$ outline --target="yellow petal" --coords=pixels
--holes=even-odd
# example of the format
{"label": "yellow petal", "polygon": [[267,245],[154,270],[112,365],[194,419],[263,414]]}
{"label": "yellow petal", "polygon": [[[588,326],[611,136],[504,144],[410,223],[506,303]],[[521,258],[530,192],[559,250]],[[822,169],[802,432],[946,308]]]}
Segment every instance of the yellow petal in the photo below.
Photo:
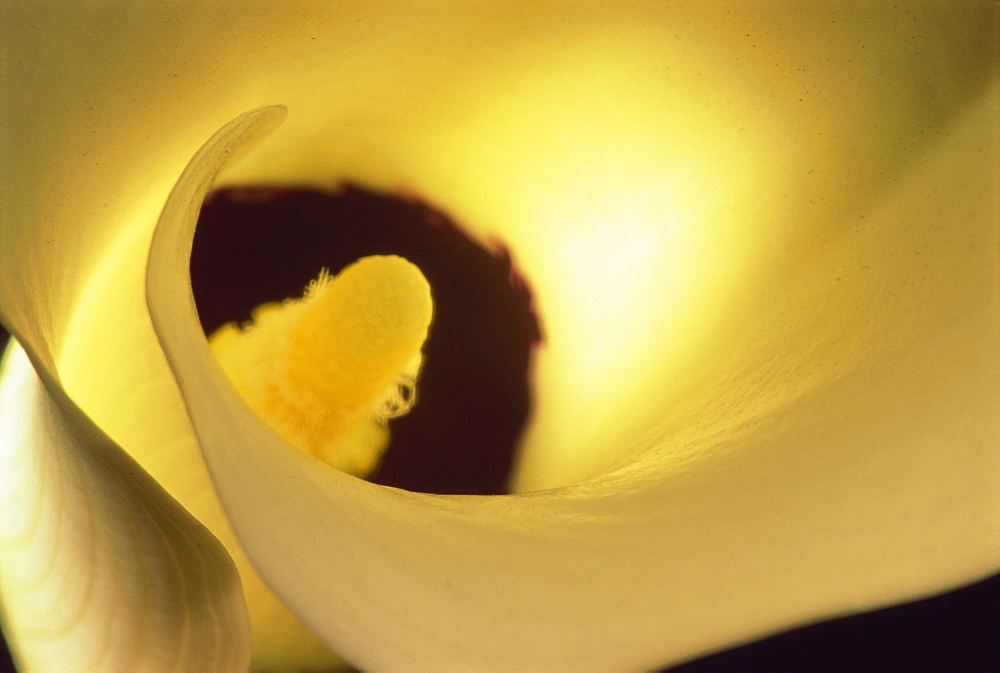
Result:
{"label": "yellow petal", "polygon": [[[198,203],[223,152],[214,139],[194,158],[165,207],[150,253],[147,298],[155,328],[177,379],[223,503],[249,555],[280,596],[328,642],[367,670],[641,670],[790,624],[897,600],[988,574],[1000,560],[998,540],[982,533],[994,525],[1000,498],[996,485],[998,346],[997,247],[990,174],[968,160],[977,153],[998,97],[996,90],[948,128],[948,141],[922,157],[921,170],[901,177],[857,224],[814,250],[807,265],[786,262],[752,294],[749,310],[774,310],[783,323],[741,323],[748,338],[762,349],[729,366],[727,379],[701,381],[698,422],[663,435],[661,430],[629,466],[573,487],[509,497],[448,497],[417,494],[376,486],[317,464],[289,447],[246,407],[219,367],[202,337],[186,271]],[[794,393],[774,400],[774,376],[798,368]],[[797,348],[822,348],[803,361]]]}
{"label": "yellow petal", "polygon": [[95,426],[59,390],[44,386],[24,351],[14,341],[0,367],[0,595],[4,626],[20,668],[30,671],[245,671],[250,662],[250,631],[241,585],[235,568],[222,546]]}
{"label": "yellow petal", "polygon": [[[244,110],[279,101],[293,109],[289,124],[259,153],[221,178],[227,183],[258,180],[325,183],[347,176],[379,186],[412,188],[479,229],[505,238],[534,282],[551,343],[539,360],[539,411],[522,465],[522,488],[569,484],[652,453],[576,507],[543,496],[483,501],[413,499],[467,520],[481,539],[436,516],[418,524],[436,531],[444,564],[377,545],[386,518],[407,534],[410,496],[353,494],[339,524],[357,520],[360,550],[377,548],[383,563],[354,568],[355,580],[386,569],[399,604],[356,604],[382,589],[340,586],[345,602],[369,616],[371,632],[327,634],[332,642],[351,640],[357,657],[405,655],[409,642],[386,625],[428,630],[428,642],[448,634],[447,613],[402,614],[408,600],[433,596],[456,605],[477,592],[464,572],[455,589],[434,575],[468,568],[477,542],[499,540],[496,521],[553,553],[512,567],[572,576],[550,587],[528,584],[509,612],[486,600],[469,628],[577,619],[600,598],[642,621],[653,618],[571,572],[582,546],[596,558],[617,559],[600,530],[581,531],[563,520],[603,522],[630,546],[669,552],[674,615],[708,601],[672,633],[694,650],[819,616],[913,596],[973,578],[997,562],[983,515],[997,500],[985,477],[995,462],[994,397],[976,387],[996,383],[994,301],[987,295],[995,256],[993,128],[996,8],[989,4],[847,2],[829,6],[638,3],[622,8],[586,3],[408,5],[387,13],[381,3],[302,7],[284,4],[237,11],[222,6],[134,11],[74,7],[47,23],[43,5],[18,6],[3,44],[17,102],[5,141],[18,161],[0,164],[7,191],[0,231],[0,311],[23,334],[49,334],[62,345],[71,312],[80,315],[61,363],[70,391],[107,431],[160,467],[171,491],[200,490],[181,478],[203,479],[191,458],[165,458],[163,448],[193,449],[181,407],[150,336],[139,292],[145,239],[174,178],[205,137]],[[533,657],[531,633],[530,628],[510,642],[510,656]],[[501,557],[482,573],[485,582],[510,578]],[[134,329],[110,331],[105,301]],[[530,503],[550,516],[524,519],[512,503]],[[727,559],[719,587],[696,582]],[[45,306],[12,302],[29,286]],[[159,441],[146,420],[155,415],[170,429]],[[732,613],[712,613],[726,587]],[[578,651],[585,655],[613,641],[595,638]],[[83,289],[99,258],[110,264]],[[788,576],[790,585],[772,586],[771,572]],[[46,26],[45,50],[30,26]],[[150,388],[132,394],[137,371]],[[945,281],[963,277],[971,269],[965,290]],[[622,573],[623,588],[642,582]]]}

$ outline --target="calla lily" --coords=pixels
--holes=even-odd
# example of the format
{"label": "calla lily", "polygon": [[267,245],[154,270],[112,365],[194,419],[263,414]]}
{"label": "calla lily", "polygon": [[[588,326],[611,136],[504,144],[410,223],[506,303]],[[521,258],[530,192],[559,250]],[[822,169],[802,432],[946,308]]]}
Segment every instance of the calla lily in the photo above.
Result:
{"label": "calla lily", "polygon": [[[239,3],[170,6],[57,2],[7,5],[2,9],[3,143],[0,173],[0,318],[18,341],[6,357],[0,389],[0,587],[4,621],[21,665],[30,670],[233,670],[330,666],[329,647],[366,671],[642,671],[805,622],[927,595],[984,577],[1000,565],[998,457],[1000,382],[996,112],[1000,103],[994,3],[635,3]],[[186,261],[200,202],[212,184],[326,185],[344,179],[422,194],[486,237],[502,238],[533,282],[548,338],[537,362],[537,400],[511,496],[437,496],[384,488],[339,472],[291,448],[250,411],[215,362],[196,318]]]}

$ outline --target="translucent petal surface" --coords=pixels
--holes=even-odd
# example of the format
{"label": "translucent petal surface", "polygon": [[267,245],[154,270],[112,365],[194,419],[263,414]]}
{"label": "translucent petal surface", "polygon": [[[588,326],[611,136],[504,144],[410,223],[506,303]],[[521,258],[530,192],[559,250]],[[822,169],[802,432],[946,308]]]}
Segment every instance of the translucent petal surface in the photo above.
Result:
{"label": "translucent petal surface", "polygon": [[24,351],[15,344],[9,349],[0,373],[0,608],[19,666],[28,671],[245,671],[250,661],[249,624],[237,571],[219,543],[66,399],[51,395],[36,374]]}
{"label": "translucent petal surface", "polygon": [[[292,109],[289,121],[258,154],[235,166],[220,180],[326,184],[344,177],[416,192],[511,246],[536,287],[549,341],[538,362],[538,413],[522,460],[522,488],[561,486],[624,464],[651,447],[658,453],[603,486],[573,489],[585,506],[541,496],[492,501],[411,498],[347,484],[351,509],[329,535],[358,520],[355,570],[372,547],[385,558],[364,570],[405,585],[399,599],[469,596],[472,571],[452,572],[455,589],[429,580],[463,566],[480,549],[448,519],[425,518],[445,563],[378,546],[377,510],[404,528],[428,507],[449,511],[493,541],[499,526],[565,554],[564,583],[512,592],[538,596],[500,613],[507,630],[549,619],[559,602],[575,620],[595,606],[657,621],[607,587],[585,585],[557,528],[611,563],[601,532],[614,529],[616,543],[693,561],[657,571],[672,577],[671,620],[719,595],[735,596],[726,615],[693,612],[670,634],[694,649],[825,614],[915,595],[973,577],[997,557],[987,508],[995,506],[995,396],[995,220],[996,8],[994,3],[669,3],[413,3],[387,12],[383,3],[162,6],[4,4],[3,74],[12,102],[3,108],[3,193],[0,223],[0,311],[20,333],[52,337],[67,386],[83,408],[193,510],[214,499],[171,378],[149,328],[141,294],[143,259],[153,222],[176,177],[206,137],[245,110],[280,101]],[[399,605],[362,602],[386,588],[343,577],[338,598],[371,618],[364,633],[327,633],[331,641],[353,640],[356,656],[382,656],[413,645],[397,631],[371,635],[407,616]],[[446,614],[421,612],[403,625],[426,628],[432,642],[450,629]],[[505,599],[484,583],[483,613],[460,619],[475,631]],[[504,550],[482,570],[483,581],[508,575]],[[722,576],[708,591],[688,575]],[[295,576],[276,559],[265,559],[279,578]],[[815,531],[825,527],[843,538],[842,549]],[[14,302],[28,288],[45,303]],[[579,652],[615,648],[595,638]],[[585,534],[562,520],[594,521]],[[528,557],[513,567],[555,567]],[[634,493],[672,493],[650,503]],[[670,599],[658,588],[642,604]],[[621,571],[621,588],[642,583]],[[98,259],[107,265],[87,285]],[[719,521],[741,533],[719,534]]]}
{"label": "translucent petal surface", "polygon": [[[175,372],[217,488],[244,547],[271,585],[320,635],[366,670],[642,670],[793,623],[890,602],[986,574],[1000,562],[1000,540],[994,535],[997,509],[998,369],[997,221],[991,188],[995,175],[968,161],[981,151],[983,129],[992,124],[996,89],[947,128],[947,139],[921,157],[920,168],[902,176],[833,240],[803,242],[809,258],[782,265],[751,294],[749,307],[781,318],[745,327],[747,339],[759,346],[728,365],[729,377],[702,381],[700,416],[687,427],[651,433],[646,448],[630,466],[572,487],[508,497],[444,497],[410,493],[364,483],[292,450],[243,404],[213,359],[199,327],[186,272],[198,201],[228,150],[225,130],[195,157],[164,209],[150,252],[147,297],[155,329]],[[797,394],[773,398],[774,377],[787,375],[796,367]],[[798,349],[818,349],[801,359]]]}

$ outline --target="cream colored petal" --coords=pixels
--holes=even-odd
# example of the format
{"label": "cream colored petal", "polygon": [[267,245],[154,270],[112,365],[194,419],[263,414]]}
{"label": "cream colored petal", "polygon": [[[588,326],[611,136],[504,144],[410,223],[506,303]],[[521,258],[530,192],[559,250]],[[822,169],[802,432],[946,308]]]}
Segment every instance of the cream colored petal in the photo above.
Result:
{"label": "cream colored petal", "polygon": [[[997,535],[1000,345],[995,165],[980,163],[984,129],[992,128],[1000,90],[994,87],[945,131],[947,138],[922,157],[919,168],[900,177],[858,219],[844,221],[834,240],[801,242],[806,258],[781,261],[748,297],[747,313],[737,316],[743,332],[733,351],[717,353],[730,376],[699,381],[698,410],[687,427],[653,429],[637,459],[622,469],[572,487],[508,497],[438,497],[376,486],[334,470],[286,445],[247,408],[214,361],[198,323],[186,271],[198,204],[228,150],[229,129],[221,132],[192,160],[163,211],[150,251],[147,296],[153,323],[177,379],[223,503],[250,557],[280,596],[328,642],[367,671],[580,671],[643,670],[803,621],[897,601],[981,577],[1000,565],[1000,539]],[[796,394],[774,399],[777,377],[796,376]],[[742,338],[758,347],[744,353]]]}
{"label": "cream colored petal", "polygon": [[0,612],[18,664],[21,670],[58,673],[74,671],[191,671],[246,671],[250,660],[249,624],[238,574],[222,546],[59,392],[53,394],[43,385],[24,351],[14,342],[0,367]]}
{"label": "cream colored petal", "polygon": [[[263,179],[321,184],[347,177],[385,187],[413,189],[469,223],[508,242],[535,284],[550,341],[539,359],[539,408],[522,474],[523,488],[565,484],[622,463],[662,437],[673,438],[661,457],[672,474],[721,457],[711,446],[817,397],[888,353],[905,352],[944,315],[940,307],[965,302],[986,322],[992,306],[942,290],[936,280],[954,277],[957,251],[994,228],[990,214],[965,212],[966,235],[950,238],[947,227],[879,227],[871,213],[893,200],[914,223],[940,210],[961,218],[964,208],[987,207],[992,193],[979,182],[936,183],[937,162],[965,164],[980,181],[994,176],[989,116],[970,120],[980,144],[956,145],[961,159],[921,161],[935,144],[946,143],[957,112],[978,99],[995,71],[995,6],[989,3],[753,3],[632,3],[626,8],[598,3],[414,3],[386,11],[383,3],[277,4],[249,8],[219,2],[176,8],[56,3],[61,21],[49,21],[44,3],[5,6],[2,68],[18,101],[2,138],[14,162],[0,162],[6,192],[0,224],[26,222],[14,231],[0,227],[0,310],[22,330],[51,334],[63,344],[71,308],[98,258],[110,268],[90,284],[60,363],[73,396],[115,438],[135,450],[172,492],[197,492],[198,458],[192,453],[165,460],[165,449],[195,449],[172,384],[149,332],[141,299],[140,262],[116,260],[144,253],[152,223],[176,176],[204,138],[238,113],[273,101],[290,105],[292,118],[263,150],[222,177],[228,183]],[[943,548],[965,549],[944,523],[924,524],[917,515],[964,516],[954,509],[992,504],[993,492],[969,475],[946,471],[933,483],[921,469],[939,469],[916,441],[912,460],[899,441],[863,444],[802,469],[828,478],[829,519],[849,530],[854,519],[836,516],[868,497],[841,468],[861,454],[888,471],[913,463],[898,479],[927,493],[884,487],[876,495],[917,513],[898,524]],[[951,559],[893,558],[898,573],[916,576],[937,567],[943,575],[850,596],[836,581],[814,607],[802,607],[823,590],[800,578],[802,618],[889,600],[959,581],[963,552]],[[726,619],[704,619],[708,641],[771,627],[744,625],[739,610]],[[636,532],[636,546],[675,532],[657,515]],[[13,306],[9,300],[26,284],[43,288],[45,307]],[[83,319],[103,304],[136,329],[108,331],[108,318]],[[894,266],[900,232],[915,251],[910,265]],[[796,549],[794,530],[775,527],[776,548]],[[941,381],[950,364],[935,353],[928,382]],[[724,515],[719,492],[706,486],[706,509]],[[896,399],[893,377],[881,377],[883,406]],[[887,316],[924,316],[912,333]],[[965,467],[971,459],[949,448],[938,452]],[[728,559],[763,553],[757,528],[753,546]],[[940,409],[942,434],[961,421]],[[885,569],[872,546],[873,585]],[[126,356],[135,366],[120,374],[110,366]],[[762,469],[776,470],[785,455],[778,450]],[[867,254],[868,270],[843,261]],[[685,508],[666,498],[654,511]],[[569,611],[590,599],[563,599]],[[777,505],[763,496],[757,515]],[[802,565],[820,564],[807,548]],[[168,432],[141,421],[156,416]]]}

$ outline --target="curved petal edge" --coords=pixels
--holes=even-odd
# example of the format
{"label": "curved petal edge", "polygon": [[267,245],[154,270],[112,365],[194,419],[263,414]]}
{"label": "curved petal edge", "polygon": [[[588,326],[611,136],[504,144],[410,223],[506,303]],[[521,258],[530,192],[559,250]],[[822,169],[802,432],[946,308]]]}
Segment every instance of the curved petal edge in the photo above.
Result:
{"label": "curved petal edge", "polygon": [[[916,292],[876,294],[895,339],[885,353],[877,349],[812,390],[755,419],[752,396],[742,423],[719,420],[692,434],[662,437],[629,467],[575,486],[517,496],[453,497],[411,493],[369,484],[330,468],[288,446],[248,409],[213,359],[199,326],[186,272],[198,203],[234,141],[252,132],[254,116],[243,116],[215,135],[192,161],[164,209],[150,251],[146,294],[154,327],[178,383],[224,507],[250,558],[278,595],[331,646],[368,671],[602,671],[645,670],[798,624],[927,595],[992,573],[1000,560],[996,540],[984,539],[1000,501],[995,482],[997,424],[988,411],[996,404],[997,328],[995,213],[982,198],[989,180],[969,166],[995,98],[992,94],[951,129],[951,135],[879,204],[856,232],[857,245],[876,244],[881,287],[905,287],[919,280]],[[895,253],[900,245],[918,243],[929,251],[916,266]],[[782,358],[791,343],[780,342],[765,358]]]}
{"label": "curved petal edge", "polygon": [[250,660],[249,622],[236,568],[218,541],[183,509],[126,454],[105,435],[57,388],[54,393],[43,384],[21,346],[12,341],[0,370],[0,600],[4,623],[18,666],[30,671],[246,671]]}

